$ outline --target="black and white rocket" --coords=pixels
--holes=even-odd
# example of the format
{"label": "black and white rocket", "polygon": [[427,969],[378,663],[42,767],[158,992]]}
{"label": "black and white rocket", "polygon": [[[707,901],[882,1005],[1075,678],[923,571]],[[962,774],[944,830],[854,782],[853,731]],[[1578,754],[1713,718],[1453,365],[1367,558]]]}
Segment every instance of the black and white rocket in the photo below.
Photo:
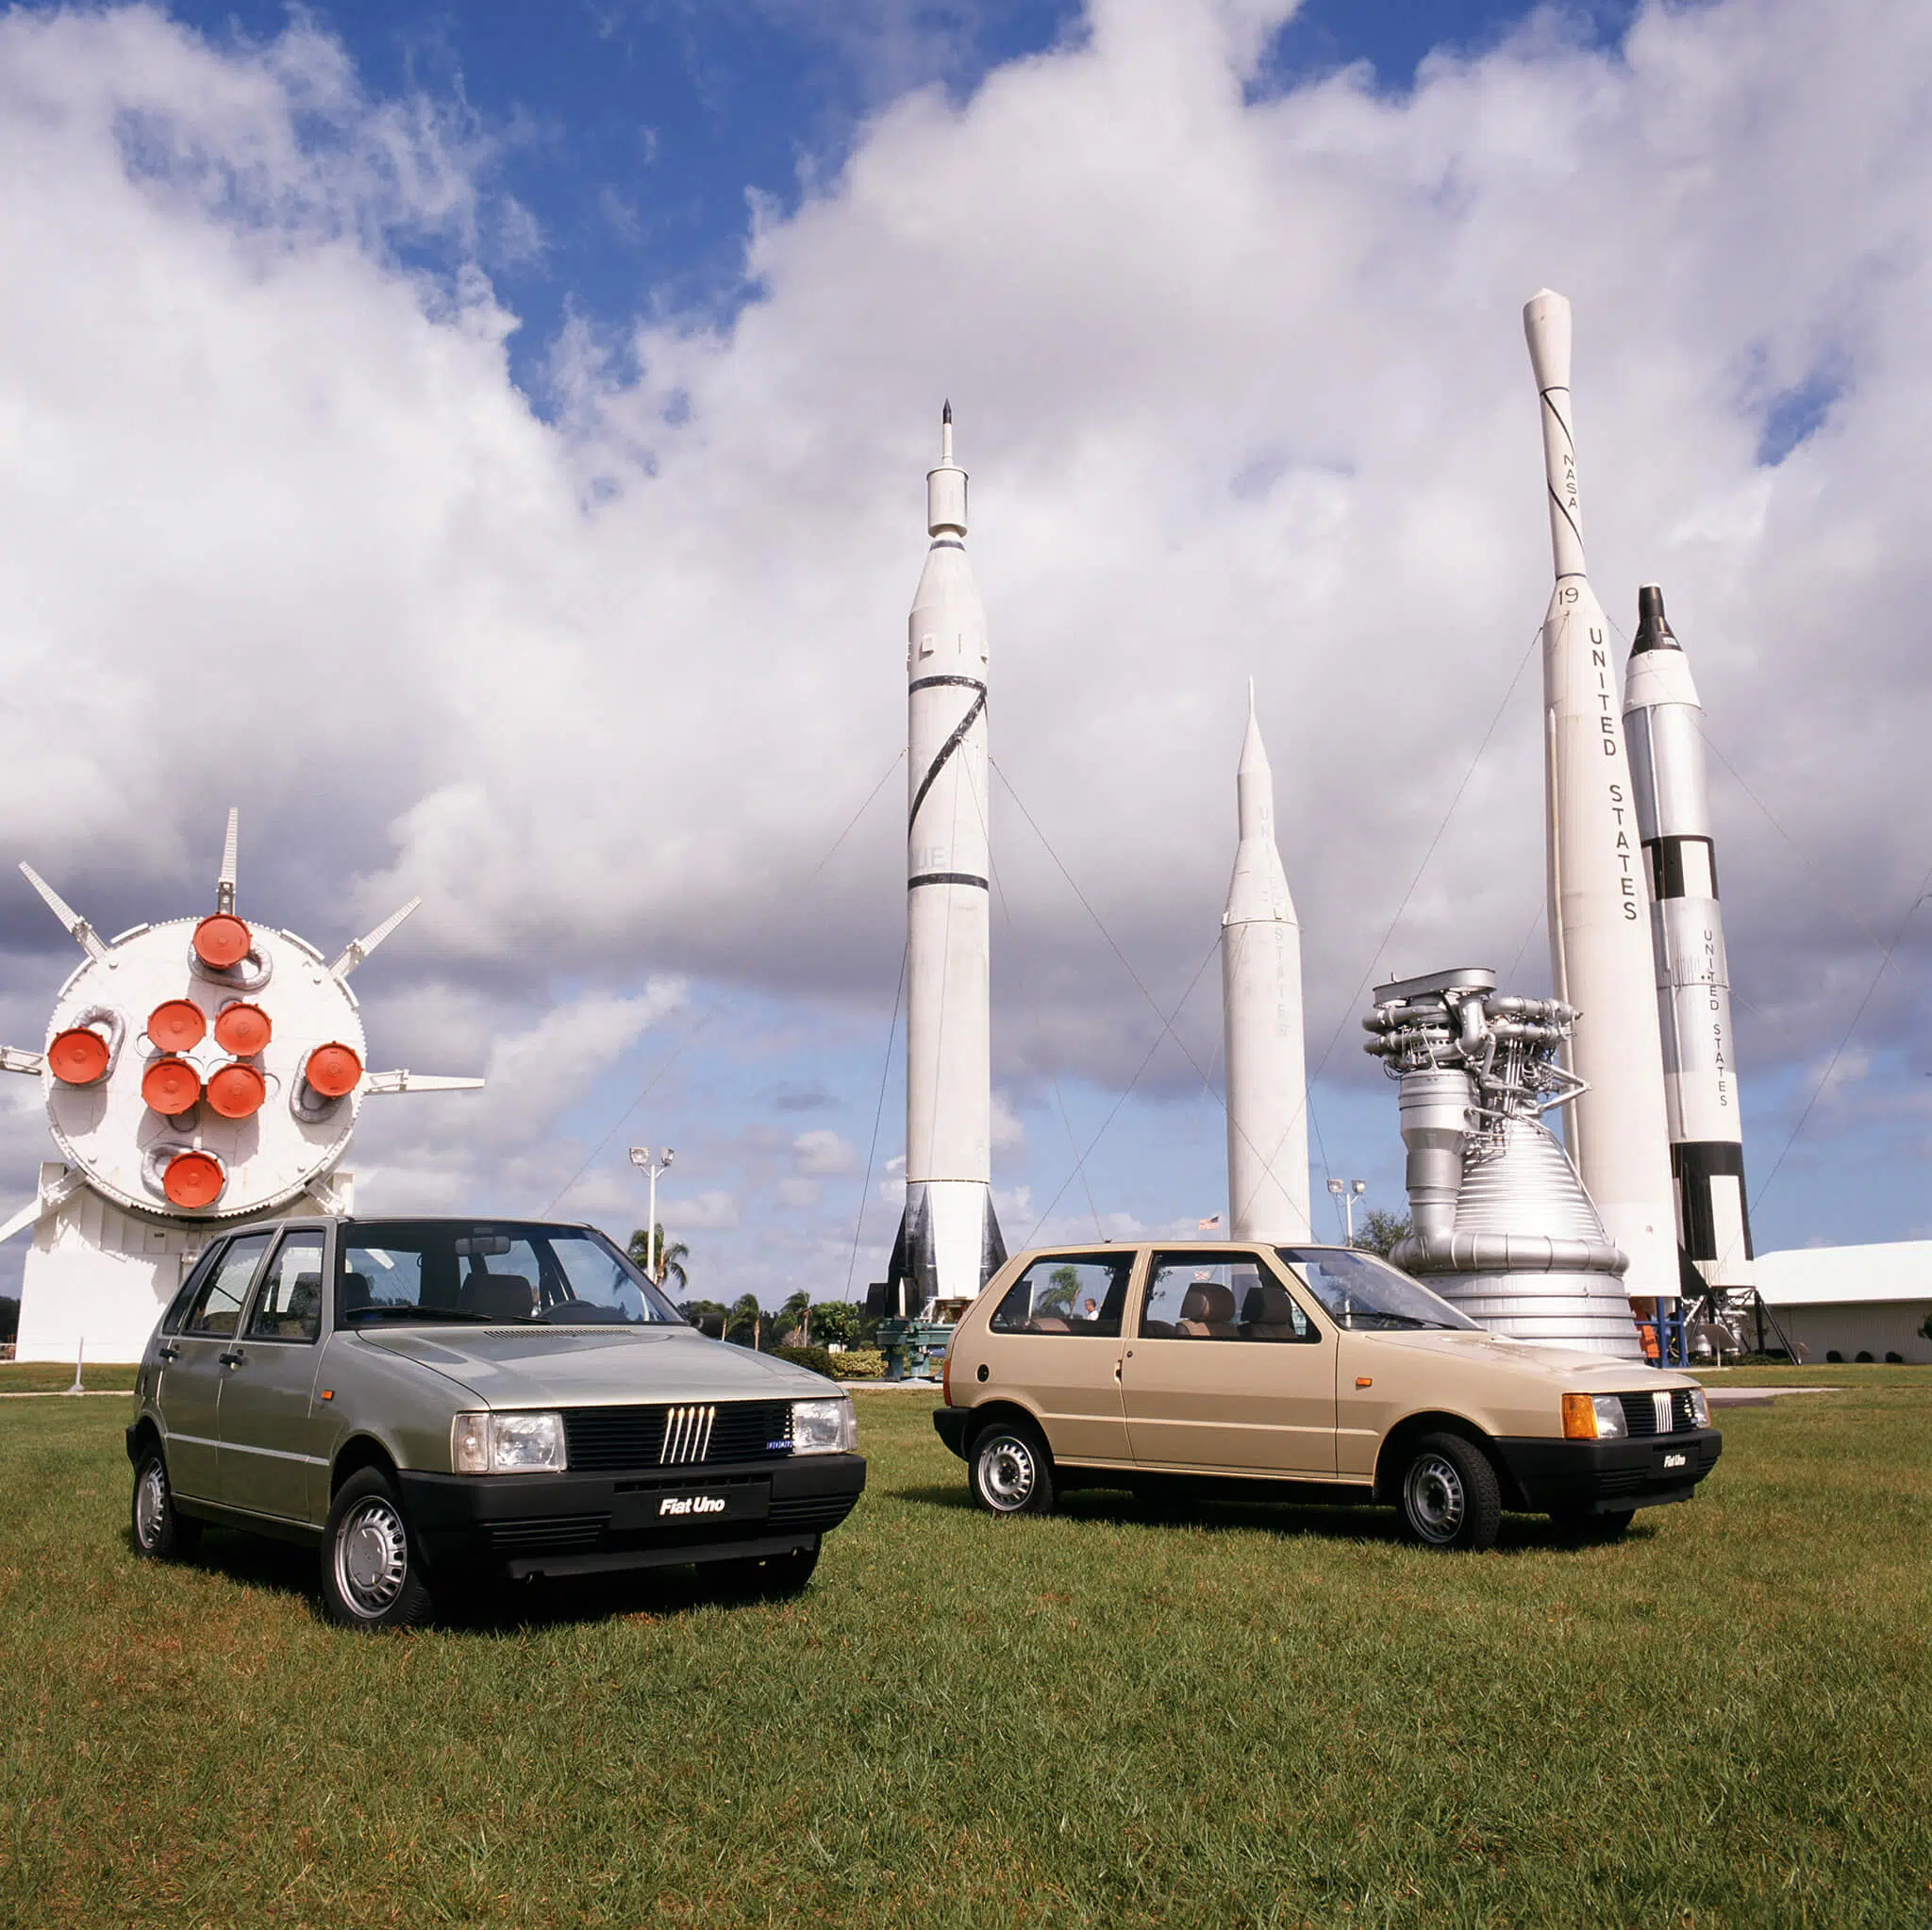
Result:
{"label": "black and white rocket", "polygon": [[1007,1255],[991,1199],[990,890],[986,714],[988,657],[985,614],[965,553],[968,474],[954,462],[950,403],[943,411],[941,461],[927,476],[929,546],[908,625],[908,733],[907,1142],[905,1211],[890,1264],[885,1312],[907,1317],[928,1307],[951,1316],[975,1297]]}
{"label": "black and white rocket", "polygon": [[1661,589],[1646,584],[1639,591],[1639,625],[1626,668],[1624,708],[1638,818],[1651,887],[1653,942],[1673,1175],[1675,1183],[1681,1260],[1685,1293],[1748,1291],[1756,1285],[1746,1203],[1727,966],[1711,834],[1701,707],[1688,660],[1666,618]]}
{"label": "black and white rocket", "polygon": [[1256,716],[1251,682],[1246,733],[1237,775],[1239,844],[1223,922],[1222,953],[1226,1086],[1230,1239],[1279,1243],[1310,1240],[1301,952],[1298,922],[1275,840],[1272,772]]}
{"label": "black and white rocket", "polygon": [[1679,1279],[1646,880],[1606,617],[1587,576],[1572,421],[1570,303],[1546,289],[1525,305],[1524,326],[1540,398],[1556,582],[1541,633],[1543,645],[1549,926],[1556,998],[1580,1012],[1565,1049],[1568,1067],[1587,1084],[1565,1106],[1566,1145],[1609,1237],[1628,1257],[1625,1290],[1638,1303],[1678,1297]]}

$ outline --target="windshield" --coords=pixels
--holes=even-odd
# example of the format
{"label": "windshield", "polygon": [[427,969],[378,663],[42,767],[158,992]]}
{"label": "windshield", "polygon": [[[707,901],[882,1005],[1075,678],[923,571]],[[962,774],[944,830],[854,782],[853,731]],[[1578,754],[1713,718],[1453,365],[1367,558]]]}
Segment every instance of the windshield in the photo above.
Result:
{"label": "windshield", "polygon": [[1278,1248],[1278,1256],[1293,1275],[1304,1283],[1340,1327],[1361,1329],[1441,1328],[1481,1331],[1479,1325],[1407,1274],[1373,1255],[1344,1249]]}
{"label": "windshield", "polygon": [[590,1228],[514,1223],[371,1222],[346,1223],[341,1230],[338,1267],[338,1323],[348,1327],[415,1322],[526,1322],[574,1325],[593,1324],[685,1323],[674,1306],[607,1239]]}

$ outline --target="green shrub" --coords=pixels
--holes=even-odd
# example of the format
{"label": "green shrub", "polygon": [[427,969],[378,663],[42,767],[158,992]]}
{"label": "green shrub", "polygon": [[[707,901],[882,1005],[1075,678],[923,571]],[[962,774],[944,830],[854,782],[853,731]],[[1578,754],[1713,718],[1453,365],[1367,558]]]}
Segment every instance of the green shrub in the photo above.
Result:
{"label": "green shrub", "polygon": [[786,1360],[830,1378],[835,1374],[835,1362],[837,1358],[821,1346],[780,1346],[769,1350],[773,1357]]}
{"label": "green shrub", "polygon": [[875,1349],[855,1349],[828,1356],[831,1364],[828,1370],[835,1377],[844,1380],[870,1380],[882,1378],[886,1368],[883,1354]]}

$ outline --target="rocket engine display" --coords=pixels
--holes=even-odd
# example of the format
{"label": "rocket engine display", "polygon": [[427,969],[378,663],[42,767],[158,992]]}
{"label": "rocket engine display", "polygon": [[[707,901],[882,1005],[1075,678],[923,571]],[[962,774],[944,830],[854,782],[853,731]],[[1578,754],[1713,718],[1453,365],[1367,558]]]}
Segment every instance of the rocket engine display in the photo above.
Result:
{"label": "rocket engine display", "polygon": [[107,941],[26,864],[20,869],[87,956],[59,991],[43,1052],[0,1047],[0,1068],[41,1076],[50,1129],[64,1161],[42,1164],[38,1197],[0,1227],[0,1240],[32,1227],[35,1239],[25,1266],[18,1358],[74,1361],[82,1343],[92,1360],[138,1360],[153,1326],[215,1227],[240,1219],[348,1209],[350,1175],[340,1172],[364,1094],[481,1087],[482,1079],[364,1071],[366,1045],[350,974],[419,905],[414,899],[330,963],[296,934],[243,922],[236,907],[238,813],[230,812],[213,914],[140,925]]}
{"label": "rocket engine display", "polygon": [[966,555],[968,474],[954,462],[951,403],[943,410],[941,460],[927,475],[929,546],[908,622],[908,1007],[906,1203],[889,1270],[883,1313],[908,1319],[929,1307],[947,1318],[974,1298],[1007,1255],[991,1199],[990,883],[986,723],[988,652],[985,614]]}
{"label": "rocket engine display", "polygon": [[1629,1256],[1626,1289],[1634,1300],[1674,1299],[1680,1291],[1662,1060],[1648,921],[1648,896],[1633,781],[1610,666],[1609,625],[1587,577],[1571,410],[1572,317],[1568,301],[1545,289],[1525,306],[1524,323],[1540,398],[1556,582],[1542,629],[1544,689],[1549,929],[1556,999],[1578,1014],[1562,1050],[1581,1084],[1565,1104],[1566,1140],[1574,1164],[1611,1237]]}
{"label": "rocket engine display", "polygon": [[1687,657],[1668,624],[1660,588],[1646,584],[1639,591],[1639,625],[1627,665],[1624,703],[1640,831],[1649,868],[1657,996],[1662,1040],[1665,1095],[1687,1298],[1755,1291],[1755,1272],[1745,1194],[1727,966],[1714,858],[1699,699]]}
{"label": "rocket engine display", "polygon": [[1465,968],[1379,986],[1363,1025],[1373,1035],[1363,1046],[1397,1080],[1412,1230],[1389,1256],[1481,1324],[1495,1331],[1641,1361],[1645,1356],[1622,1281],[1628,1259],[1610,1238],[1567,1153],[1541,1120],[1545,1109],[1575,1102],[1581,1082],[1558,1061],[1579,1017],[1567,1002],[1502,995],[1487,969]]}
{"label": "rocket engine display", "polygon": [[1237,775],[1239,845],[1223,922],[1222,946],[1230,1239],[1285,1244],[1310,1240],[1307,1113],[1300,931],[1274,836],[1273,776],[1257,723],[1251,681],[1246,732]]}

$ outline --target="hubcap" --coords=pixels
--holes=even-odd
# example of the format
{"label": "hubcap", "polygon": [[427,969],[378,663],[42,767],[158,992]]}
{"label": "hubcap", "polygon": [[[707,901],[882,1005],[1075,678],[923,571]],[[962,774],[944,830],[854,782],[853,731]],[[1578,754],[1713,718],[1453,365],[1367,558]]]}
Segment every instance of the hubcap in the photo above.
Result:
{"label": "hubcap", "polygon": [[142,1472],[136,1490],[135,1512],[137,1534],[143,1548],[153,1548],[158,1539],[167,1506],[167,1487],[165,1474],[159,1460],[150,1460]]}
{"label": "hubcap", "polygon": [[1033,1454],[1024,1442],[1013,1437],[1004,1437],[988,1444],[980,1453],[979,1469],[982,1492],[991,1506],[1000,1511],[1015,1511],[1024,1506],[1035,1488],[1036,1471]]}
{"label": "hubcap", "polygon": [[334,1543],[333,1565],[338,1592],[355,1613],[375,1620],[392,1605],[403,1588],[408,1563],[407,1536],[399,1515],[387,1500],[373,1495],[357,1504],[342,1520]]}
{"label": "hubcap", "polygon": [[1454,1465],[1441,1456],[1432,1454],[1419,1458],[1407,1475],[1405,1493],[1407,1516],[1419,1534],[1434,1543],[1452,1541],[1463,1522],[1466,1506],[1462,1481]]}

